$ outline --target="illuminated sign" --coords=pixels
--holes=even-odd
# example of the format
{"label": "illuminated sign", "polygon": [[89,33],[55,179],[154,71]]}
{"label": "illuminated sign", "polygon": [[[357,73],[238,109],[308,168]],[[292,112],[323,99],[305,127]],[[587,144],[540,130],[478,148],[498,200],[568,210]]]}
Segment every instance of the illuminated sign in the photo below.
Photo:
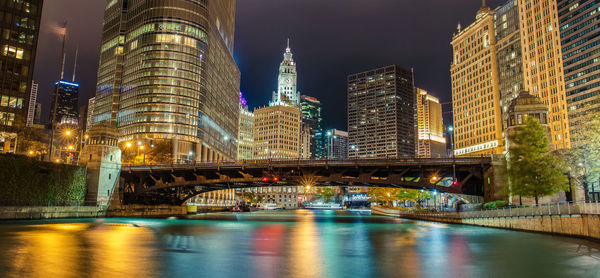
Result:
{"label": "illuminated sign", "polygon": [[461,155],[476,152],[494,148],[498,147],[499,145],[498,141],[491,141],[485,143],[468,147],[460,149],[455,150],[454,153],[456,155]]}

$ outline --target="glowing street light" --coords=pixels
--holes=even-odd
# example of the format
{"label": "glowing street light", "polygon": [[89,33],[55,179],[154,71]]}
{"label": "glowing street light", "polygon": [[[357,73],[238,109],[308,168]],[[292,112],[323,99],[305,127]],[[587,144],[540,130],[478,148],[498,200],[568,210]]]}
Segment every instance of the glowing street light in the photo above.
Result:
{"label": "glowing street light", "polygon": [[132,146],[131,142],[126,142],[125,146],[128,148],[130,148]]}
{"label": "glowing street light", "polygon": [[70,136],[71,135],[71,131],[69,130],[68,129],[65,133],[65,135]]}

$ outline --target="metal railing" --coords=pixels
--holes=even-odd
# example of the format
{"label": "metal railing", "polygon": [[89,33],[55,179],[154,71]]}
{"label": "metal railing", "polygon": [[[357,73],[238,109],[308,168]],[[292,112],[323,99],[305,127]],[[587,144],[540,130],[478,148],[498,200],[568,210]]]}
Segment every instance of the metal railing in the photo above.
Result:
{"label": "metal railing", "polygon": [[412,216],[433,217],[456,218],[464,219],[467,218],[487,218],[510,217],[524,217],[547,216],[596,215],[600,215],[600,202],[562,202],[560,203],[543,204],[537,205],[516,207],[512,206],[488,210],[478,210],[454,212],[441,212],[433,210],[429,211],[425,210],[412,210],[400,211],[400,216]]}
{"label": "metal railing", "polygon": [[387,165],[392,166],[398,164],[402,165],[445,164],[466,164],[487,163],[491,163],[491,158],[487,156],[479,156],[475,157],[434,158],[418,158],[410,157],[388,158],[368,158],[328,159],[297,159],[293,160],[285,159],[257,159],[237,161],[201,162],[181,162],[166,164],[123,164],[128,169],[160,169],[183,168],[196,167],[200,168],[205,167],[257,167],[290,166],[343,166],[366,165]]}

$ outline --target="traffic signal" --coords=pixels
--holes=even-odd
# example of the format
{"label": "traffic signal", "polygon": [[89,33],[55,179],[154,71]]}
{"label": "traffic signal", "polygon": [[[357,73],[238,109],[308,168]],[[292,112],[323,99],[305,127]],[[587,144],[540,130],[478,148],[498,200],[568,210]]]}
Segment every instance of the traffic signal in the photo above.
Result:
{"label": "traffic signal", "polygon": [[273,176],[273,180],[274,182],[278,182],[279,178],[278,180],[278,177],[275,176],[274,178]]}
{"label": "traffic signal", "polygon": [[264,182],[268,182],[268,178],[267,177],[263,177],[262,180]]}
{"label": "traffic signal", "polygon": [[454,186],[458,185],[458,182],[455,178],[452,183],[453,187]]}

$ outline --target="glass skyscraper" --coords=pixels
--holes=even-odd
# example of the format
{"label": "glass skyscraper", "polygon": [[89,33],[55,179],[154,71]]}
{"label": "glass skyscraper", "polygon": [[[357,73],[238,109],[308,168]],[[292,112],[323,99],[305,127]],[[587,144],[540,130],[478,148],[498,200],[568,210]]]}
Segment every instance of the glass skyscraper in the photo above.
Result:
{"label": "glass skyscraper", "polygon": [[330,129],[324,132],[324,138],[322,146],[324,150],[324,154],[323,158],[334,159],[346,159],[348,156],[348,133],[337,129]]}
{"label": "glass skyscraper", "polygon": [[239,109],[238,105],[240,74],[232,55],[233,49],[236,0],[173,0],[157,1],[135,0],[113,0],[106,3],[98,80],[93,123],[109,123],[119,129],[120,141],[148,141],[171,140],[174,160],[214,161],[236,158]]}
{"label": "glass skyscraper", "polygon": [[[37,105],[30,102],[30,97],[35,58],[43,0],[24,0],[12,1],[0,1],[0,25],[2,29],[0,36],[0,78],[3,82],[0,82],[0,131],[13,132],[12,128],[17,120],[25,122],[27,118],[29,105]],[[10,151],[11,140],[17,138],[4,138],[4,152]]]}
{"label": "glass skyscraper", "polygon": [[[56,108],[56,114],[55,123],[58,124],[64,124],[64,123],[77,125],[79,121],[79,107],[78,109],[79,84],[63,80],[55,83],[54,94],[58,94],[58,96],[53,96],[51,106],[50,123],[53,119],[53,114]],[[58,102],[54,103],[56,99]]]}
{"label": "glass skyscraper", "polygon": [[577,133],[589,116],[600,112],[600,42],[598,38],[600,34],[600,1],[581,1],[559,0],[557,5],[559,19],[566,94],[567,107],[571,134]]}
{"label": "glass skyscraper", "polygon": [[321,102],[317,99],[313,97],[302,95],[300,98],[300,103],[302,114],[302,124],[306,126],[310,129],[310,158],[324,158],[323,152],[322,123],[322,115],[321,117],[322,106]]}

